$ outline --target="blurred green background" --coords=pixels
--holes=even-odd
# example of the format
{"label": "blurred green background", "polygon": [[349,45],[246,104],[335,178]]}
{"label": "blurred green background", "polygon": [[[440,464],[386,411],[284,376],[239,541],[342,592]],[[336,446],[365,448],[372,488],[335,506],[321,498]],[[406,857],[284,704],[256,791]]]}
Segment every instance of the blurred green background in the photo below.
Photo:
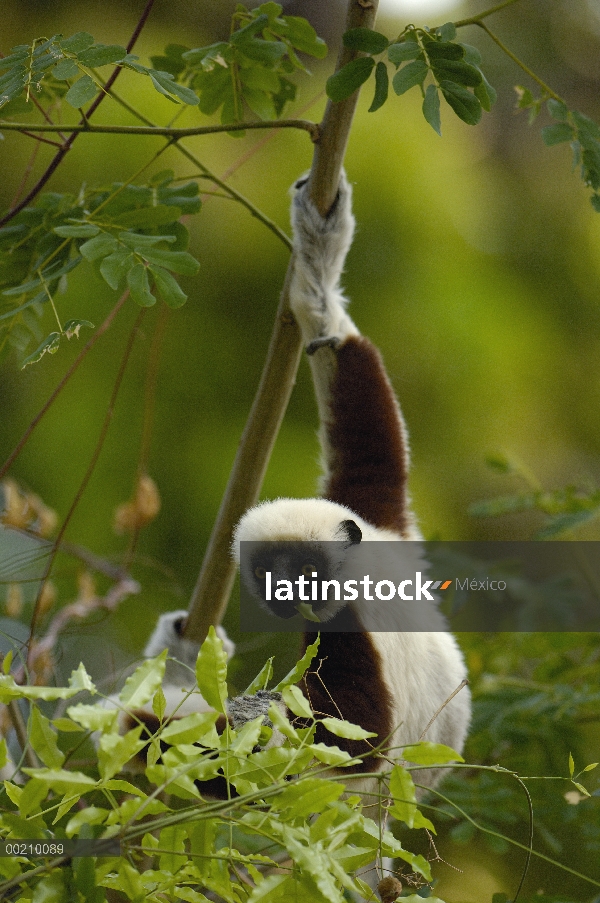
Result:
{"label": "blurred green background", "polygon": [[[357,324],[380,346],[410,429],[412,453],[411,493],[423,533],[445,539],[529,538],[541,521],[536,513],[489,520],[470,517],[468,507],[479,499],[513,491],[522,484],[485,467],[489,453],[508,453],[550,490],[572,483],[587,490],[600,482],[600,216],[592,211],[588,191],[572,171],[569,147],[545,148],[538,131],[550,121],[545,113],[530,127],[525,113],[516,114],[514,84],[536,87],[478,28],[469,26],[459,38],[481,48],[484,71],[500,95],[496,107],[473,129],[443,108],[442,139],[423,120],[417,91],[391,99],[380,112],[368,115],[372,86],[362,96],[345,164],[354,189],[358,228],[344,280]],[[161,515],[141,535],[132,572],[142,583],[141,596],[130,598],[115,615],[72,627],[60,651],[62,673],[83,657],[96,677],[140,653],[158,611],[187,604],[259,377],[288,258],[287,250],[265,227],[233,201],[207,197],[201,215],[188,218],[192,251],[202,264],[198,277],[181,280],[190,297],[185,307],[168,315],[155,396],[155,420],[148,468],[162,495]],[[44,418],[12,469],[12,476],[65,517],[94,448],[128,332],[139,310],[130,301]],[[573,108],[600,120],[600,13],[595,0],[526,0],[488,20],[491,28]],[[113,509],[131,495],[140,448],[146,372],[158,308],[145,316],[99,462],[66,536],[108,559],[121,559],[128,543],[112,531]],[[230,182],[288,231],[288,185],[311,164],[311,145],[306,133],[283,131],[276,134],[188,139],[187,145],[218,175],[246,157]],[[143,2],[3,2],[2,52],[38,36],[89,30],[100,42],[126,44]],[[598,653],[596,638],[551,638],[490,640],[464,639],[475,681],[489,672],[513,675],[521,666],[532,681],[540,661],[556,661],[563,679],[598,684]],[[318,475],[317,419],[307,367],[304,361],[264,484],[263,497],[313,495]],[[0,366],[0,461],[5,459],[80,349],[81,340],[21,372],[14,354]],[[81,136],[48,187],[60,191],[129,178],[159,146],[155,139]],[[196,48],[227,36],[232,3],[159,1],[135,49],[144,63],[171,41]],[[514,891],[516,870],[478,845],[445,856],[466,870],[463,876],[444,870],[438,892],[452,901],[490,899],[492,890]],[[308,2],[288,4],[284,12],[308,16],[332,48],[324,63],[310,63],[315,78],[299,77],[298,110],[311,103],[305,115],[318,121],[324,107],[323,82],[332,70],[345,4]],[[234,601],[224,622],[244,655],[232,672],[236,688],[243,688],[269,654],[277,653],[277,674],[285,671],[294,657],[293,641],[238,635]],[[116,300],[85,264],[76,271],[59,303],[63,321],[74,315],[100,324]],[[10,206],[33,146],[31,139],[5,132],[1,153],[0,208]],[[463,2],[427,17],[385,6],[377,27],[392,38],[409,21],[432,25],[481,12],[486,4]],[[119,80],[119,91],[156,121],[167,122],[173,105],[126,73]],[[553,853],[585,872],[598,871],[600,840],[596,832],[587,851],[578,839]],[[72,599],[74,564],[64,559],[57,572],[58,604]],[[591,900],[594,888],[552,874],[552,883],[577,900]],[[168,151],[155,166],[185,176],[194,170],[176,151]],[[600,738],[592,717],[581,740],[581,754],[595,761]],[[566,772],[566,760],[545,761],[540,743],[526,765]],[[127,115],[106,100],[97,122],[127,122]],[[50,160],[52,149],[43,145],[34,164],[34,176]],[[200,123],[198,111],[190,107],[177,124]],[[586,820],[600,822],[598,797]],[[579,538],[597,538],[593,524]],[[524,843],[527,828],[523,823],[515,832]]]}

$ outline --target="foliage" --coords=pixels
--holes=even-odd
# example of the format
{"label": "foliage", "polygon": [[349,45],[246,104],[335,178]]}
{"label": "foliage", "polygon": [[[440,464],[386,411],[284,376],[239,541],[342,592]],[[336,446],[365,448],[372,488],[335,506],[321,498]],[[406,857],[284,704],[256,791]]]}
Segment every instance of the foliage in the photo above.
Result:
{"label": "foliage", "polygon": [[229,41],[189,50],[176,47],[167,48],[165,57],[152,60],[157,64],[164,64],[180,81],[187,82],[200,94],[199,105],[201,112],[210,115],[221,109],[221,122],[226,123],[242,121],[248,109],[262,119],[272,120],[280,116],[286,104],[294,100],[296,95],[296,85],[287,77],[296,70],[308,71],[296,53],[307,54],[319,59],[326,55],[328,48],[305,19],[294,16],[282,16],[282,6],[274,2],[268,2],[250,11],[239,3],[233,16],[232,34]]}
{"label": "foliage", "polygon": [[488,459],[488,466],[497,472],[516,476],[527,484],[527,491],[515,493],[477,502],[471,505],[470,514],[476,517],[498,517],[502,515],[524,512],[537,512],[543,515],[543,526],[534,534],[533,539],[545,540],[568,534],[579,527],[592,523],[600,513],[600,490],[593,488],[582,488],[570,485],[554,490],[544,490],[534,478],[516,462],[512,461],[504,455],[494,455]]}
{"label": "foliage", "polygon": [[[450,22],[436,29],[407,27],[397,40],[390,42],[383,34],[360,28],[345,32],[344,43],[348,47],[362,51],[367,55],[349,63],[328,79],[326,91],[332,100],[339,101],[350,95],[375,72],[375,92],[370,111],[377,111],[388,98],[389,80],[387,66],[384,61],[375,62],[374,56],[385,54],[397,71],[392,79],[392,87],[398,96],[419,85],[423,97],[423,116],[437,133],[441,135],[440,94],[459,118],[471,125],[478,124],[483,110],[490,111],[497,94],[480,69],[481,55],[477,49],[467,44],[456,42],[456,27]],[[431,80],[425,89],[425,82],[429,76]]]}
{"label": "foliage", "polygon": [[[172,171],[161,171],[146,184],[116,183],[104,189],[82,188],[78,195],[47,193],[41,196],[35,207],[25,209],[7,226],[0,230],[0,282],[3,304],[0,308],[0,325],[6,332],[8,341],[22,352],[33,338],[41,340],[39,320],[48,301],[56,313],[55,291],[66,291],[68,274],[86,261],[115,292],[128,287],[133,301],[144,307],[154,305],[158,294],[171,308],[179,307],[188,299],[172,274],[196,275],[199,262],[185,250],[190,236],[180,217],[199,212],[198,184],[194,181],[177,184]],[[39,360],[45,352],[55,353],[62,336],[78,335],[81,326],[93,326],[87,321],[70,321],[62,326],[59,321],[60,333],[54,332],[44,339],[38,349],[24,360],[23,366]]]}
{"label": "foliage", "polygon": [[[351,791],[352,779],[326,772],[329,764],[344,769],[356,761],[334,745],[325,748],[313,741],[318,720],[339,736],[362,737],[361,728],[335,719],[315,719],[299,689],[288,682],[280,684],[291,710],[300,715],[302,727],[289,722],[275,705],[269,715],[286,737],[281,746],[260,749],[272,731],[255,718],[236,733],[229,725],[220,737],[215,728],[218,711],[191,714],[174,721],[164,719],[164,699],[160,688],[167,653],[146,661],[128,678],[117,702],[118,708],[151,705],[162,721],[159,731],[146,740],[141,725],[120,736],[116,704],[71,701],[80,691],[96,695],[96,688],[82,665],[64,688],[18,687],[10,675],[0,676],[1,701],[20,699],[29,701],[29,747],[40,761],[39,767],[22,767],[26,782],[5,781],[0,827],[3,840],[19,839],[55,844],[68,840],[120,839],[122,857],[47,858],[42,869],[39,857],[0,858],[1,896],[21,886],[21,900],[103,901],[103,888],[117,889],[128,899],[206,901],[200,887],[229,901],[290,899],[342,903],[345,889],[368,893],[349,873],[372,862],[376,854],[399,856],[423,883],[431,880],[430,865],[363,814],[357,794],[341,800],[345,784]],[[213,629],[197,657],[197,685],[219,710],[227,694],[226,655]],[[398,765],[391,771],[392,814],[412,828],[432,826],[415,805],[414,786],[409,771]],[[409,760],[426,764],[461,757],[431,743],[406,750]],[[203,796],[203,782],[220,777],[227,783],[226,799],[214,802]],[[144,748],[148,761],[143,775],[118,776],[129,760]],[[38,703],[69,699],[66,716],[48,717]],[[300,678],[318,649],[316,643],[310,656],[290,674],[288,681]],[[96,732],[97,753],[89,742],[90,732]]]}
{"label": "foliage", "polygon": [[77,110],[95,99],[102,88],[102,83],[95,69],[117,64],[149,78],[155,89],[174,103],[197,104],[199,99],[190,89],[177,83],[170,72],[146,67],[140,64],[137,56],[127,53],[126,49],[118,45],[106,45],[95,41],[92,35],[86,32],[79,32],[67,38],[57,34],[48,39],[40,38],[34,39],[31,44],[14,46],[7,55],[0,59],[0,72],[4,73],[0,78],[0,107],[3,116],[34,112],[34,95],[39,94],[46,99],[64,96],[65,101]]}

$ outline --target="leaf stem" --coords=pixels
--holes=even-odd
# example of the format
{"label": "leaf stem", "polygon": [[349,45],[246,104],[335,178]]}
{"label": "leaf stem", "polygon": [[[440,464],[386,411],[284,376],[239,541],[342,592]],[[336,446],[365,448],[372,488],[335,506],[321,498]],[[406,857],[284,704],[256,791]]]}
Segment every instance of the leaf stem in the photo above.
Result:
{"label": "leaf stem", "polygon": [[485,23],[479,21],[473,22],[484,30],[495,44],[520,68],[533,80],[540,86],[546,95],[566,105],[564,99],[557,94],[541,79],[506,46],[495,33],[490,30]]}
{"label": "leaf stem", "polygon": [[520,0],[503,0],[505,1],[475,16],[459,20],[453,23],[456,28],[462,27],[473,24],[480,24],[483,19],[505,8],[510,6],[519,1]]}
{"label": "leaf stem", "polygon": [[65,375],[59,383],[47,401],[30,423],[25,432],[6,461],[0,468],[0,480],[4,477],[22,450],[33,431],[48,410],[85,357],[104,333],[107,331],[115,317],[127,299],[129,293],[127,290],[121,297],[101,325],[95,332],[81,351]]}
{"label": "leaf stem", "polygon": [[88,466],[76,492],[73,500],[56,537],[40,582],[40,588],[35,603],[30,626],[30,633],[28,643],[28,665],[31,656],[36,625],[39,617],[42,594],[60,547],[62,539],[85,490],[94,471],[103,446],[114,411],[117,397],[129,359],[145,310],[142,308],[130,332],[120,364],[100,432]]}
{"label": "leaf stem", "polygon": [[63,335],[63,328],[55,306],[53,298],[46,281],[43,276],[41,268],[38,268],[37,273],[39,277],[45,292],[47,296],[55,316],[58,326],[60,334]]}

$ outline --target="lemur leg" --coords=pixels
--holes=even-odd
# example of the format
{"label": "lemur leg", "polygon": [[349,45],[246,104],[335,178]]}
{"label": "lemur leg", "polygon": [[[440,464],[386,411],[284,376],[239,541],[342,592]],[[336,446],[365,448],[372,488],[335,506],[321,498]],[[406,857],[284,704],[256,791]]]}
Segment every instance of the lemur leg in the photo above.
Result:
{"label": "lemur leg", "polygon": [[349,507],[374,526],[390,529],[406,538],[417,537],[407,495],[408,443],[403,419],[379,352],[359,331],[346,311],[347,301],[340,288],[340,277],[355,228],[351,207],[351,187],[342,172],[337,199],[327,217],[323,218],[309,199],[302,180],[297,183],[292,208],[292,220],[296,260],[290,291],[290,304],[300,326],[310,360],[321,425],[320,430],[324,472],[320,493],[326,498]]}

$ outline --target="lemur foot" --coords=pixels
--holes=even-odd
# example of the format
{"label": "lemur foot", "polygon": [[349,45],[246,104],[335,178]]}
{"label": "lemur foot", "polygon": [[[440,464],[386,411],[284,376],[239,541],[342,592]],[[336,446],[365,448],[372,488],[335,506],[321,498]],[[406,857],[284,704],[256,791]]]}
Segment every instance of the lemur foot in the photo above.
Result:
{"label": "lemur foot", "polygon": [[263,723],[270,727],[273,727],[272,723],[268,717],[268,713],[271,702],[281,702],[282,697],[281,693],[272,691],[260,690],[254,695],[246,695],[232,698],[228,701],[227,706],[229,716],[235,730],[239,730],[245,723],[263,715]]}
{"label": "lemur foot", "polygon": [[296,181],[293,187],[293,200],[291,214],[297,253],[308,253],[310,258],[315,254],[327,258],[328,270],[331,277],[331,270],[336,270],[338,278],[352,240],[355,222],[352,213],[352,189],[343,170],[340,177],[337,195],[327,215],[323,217],[309,197],[306,188],[308,180],[305,176]]}
{"label": "lemur foot", "polygon": [[306,347],[306,351],[307,355],[311,356],[318,350],[323,347],[329,347],[336,352],[343,342],[339,336],[328,336],[326,337],[318,338],[310,342]]}
{"label": "lemur foot", "polygon": [[340,178],[337,196],[327,216],[323,217],[311,200],[307,188],[307,178],[301,178],[295,184],[291,215],[294,237],[295,264],[290,291],[290,307],[300,326],[304,342],[310,355],[325,343],[334,348],[333,340],[342,341],[350,335],[358,335],[358,330],[345,311],[346,301],[342,295],[339,283],[346,255],[352,240],[355,223],[351,207],[352,189],[343,171]]}

